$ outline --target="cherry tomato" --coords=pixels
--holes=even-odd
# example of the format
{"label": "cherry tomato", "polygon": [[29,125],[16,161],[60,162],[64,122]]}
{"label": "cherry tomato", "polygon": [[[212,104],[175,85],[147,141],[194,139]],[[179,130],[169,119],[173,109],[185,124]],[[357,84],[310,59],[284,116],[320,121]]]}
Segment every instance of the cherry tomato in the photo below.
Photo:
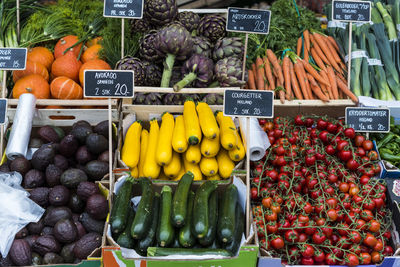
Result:
{"label": "cherry tomato", "polygon": [[326,240],[326,236],[323,233],[317,232],[315,233],[314,233],[312,237],[312,241],[316,244],[321,244]]}
{"label": "cherry tomato", "polygon": [[285,234],[285,240],[292,243],[295,243],[299,241],[299,234],[297,230],[288,230]]}
{"label": "cherry tomato", "polygon": [[350,241],[356,244],[360,243],[362,238],[361,234],[357,231],[351,231],[350,236],[349,234]]}
{"label": "cherry tomato", "polygon": [[329,145],[325,147],[325,152],[329,155],[334,155],[336,153],[336,149],[331,145]]}
{"label": "cherry tomato", "polygon": [[274,221],[275,222],[270,221],[272,222],[268,222],[266,226],[266,227],[268,234],[270,234],[277,233],[278,231],[278,226],[276,222]]}
{"label": "cherry tomato", "polygon": [[280,237],[278,236],[274,238],[270,241],[271,246],[275,249],[278,250],[283,248],[285,244],[283,239]]}
{"label": "cherry tomato", "polygon": [[256,188],[251,188],[251,198],[253,199],[257,199],[258,195],[258,189]]}
{"label": "cherry tomato", "polygon": [[325,264],[330,265],[336,265],[337,263],[336,256],[332,253],[327,253],[325,256]]}
{"label": "cherry tomato", "polygon": [[381,252],[384,248],[383,242],[380,240],[378,240],[377,243],[373,248],[374,252],[375,251]]}
{"label": "cherry tomato", "polygon": [[355,130],[352,128],[347,128],[344,130],[344,134],[347,138],[351,139],[355,138],[356,134],[355,136]]}
{"label": "cherry tomato", "polygon": [[375,151],[370,151],[368,154],[369,159],[374,160],[372,161],[378,160],[378,153]]}
{"label": "cherry tomato", "polygon": [[345,193],[349,191],[349,184],[344,182],[341,182],[339,185],[339,189],[340,191]]}
{"label": "cherry tomato", "polygon": [[279,204],[280,203],[272,203],[271,207],[270,208],[273,212],[279,214],[281,212],[281,208]]}
{"label": "cherry tomato", "polygon": [[274,126],[275,125],[271,122],[266,122],[263,127],[264,131],[268,131],[273,130]]}
{"label": "cherry tomato", "polygon": [[327,129],[329,133],[336,134],[338,129],[337,125],[332,123],[328,123],[327,127],[325,128]]}
{"label": "cherry tomato", "polygon": [[270,208],[273,200],[272,199],[271,197],[267,197],[262,199],[262,204],[264,208]]}
{"label": "cherry tomato", "polygon": [[304,122],[304,124],[306,127],[310,127],[314,124],[314,120],[311,118],[306,118]]}
{"label": "cherry tomato", "polygon": [[314,263],[314,262],[313,258],[307,258],[303,257],[301,260],[301,264],[304,265],[313,265]]}
{"label": "cherry tomato", "polygon": [[321,250],[316,250],[314,254],[314,258],[313,256],[314,261],[318,263],[322,263],[324,261],[325,257],[325,253]]}
{"label": "cherry tomato", "polygon": [[272,210],[267,210],[266,215],[265,213],[265,218],[268,222],[272,221],[276,221],[277,219],[277,214],[271,211]]}
{"label": "cherry tomato", "polygon": [[379,263],[381,260],[381,256],[379,252],[375,251],[374,250],[371,254],[371,257],[372,263]]}
{"label": "cherry tomato", "polygon": [[363,265],[367,265],[371,263],[371,255],[369,253],[363,252],[360,254],[361,262],[359,262]]}
{"label": "cherry tomato", "polygon": [[329,217],[330,221],[336,221],[338,216],[336,210],[334,209],[329,209],[327,212],[327,216]]}
{"label": "cherry tomato", "polygon": [[363,240],[363,244],[364,244],[372,248],[375,246],[378,241],[371,233],[367,233],[365,239]]}
{"label": "cherry tomato", "polygon": [[355,266],[359,265],[359,260],[357,256],[354,254],[350,253],[346,255],[346,259],[345,260],[348,266]]}
{"label": "cherry tomato", "polygon": [[303,119],[304,119],[301,115],[297,115],[294,120],[294,121],[296,125],[300,126],[304,125],[304,123]]}
{"label": "cherry tomato", "polygon": [[365,151],[369,151],[373,149],[373,142],[370,140],[365,140],[364,142],[363,140],[362,147],[363,147]]}
{"label": "cherry tomato", "polygon": [[354,139],[355,144],[357,147],[361,147],[364,141],[365,141],[365,137],[361,135],[356,135]]}
{"label": "cherry tomato", "polygon": [[307,166],[311,166],[315,164],[316,160],[316,157],[313,155],[307,155],[305,158],[305,162]]}

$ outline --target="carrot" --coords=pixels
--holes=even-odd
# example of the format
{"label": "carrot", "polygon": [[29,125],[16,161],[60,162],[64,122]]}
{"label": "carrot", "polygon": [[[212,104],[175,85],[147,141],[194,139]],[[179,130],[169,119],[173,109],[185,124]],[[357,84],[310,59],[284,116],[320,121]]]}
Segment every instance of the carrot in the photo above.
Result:
{"label": "carrot", "polygon": [[300,56],[302,48],[302,37],[299,37],[297,41],[297,51],[296,51],[298,56]]}
{"label": "carrot", "polygon": [[284,57],[282,62],[282,66],[284,78],[285,84],[286,94],[286,98],[289,100],[291,100],[293,96],[292,95],[291,83],[290,76],[290,71],[289,67],[290,61],[289,57]]}
{"label": "carrot", "polygon": [[324,79],[307,61],[303,60],[302,62],[304,66],[305,70],[313,76],[317,81],[326,85],[327,86],[329,86],[329,82]]}
{"label": "carrot", "polygon": [[252,70],[248,70],[248,85],[249,89],[258,89],[256,88],[255,77],[254,72]]}
{"label": "carrot", "polygon": [[330,63],[328,59],[326,57],[322,51],[320,47],[316,41],[313,35],[310,35],[310,39],[317,54],[321,59],[326,64],[330,65]]}
{"label": "carrot", "polygon": [[306,78],[305,80],[307,92],[308,93],[309,99],[313,100],[314,99],[316,98],[313,95],[313,94],[310,83],[307,77],[307,75],[305,72],[304,74]]}
{"label": "carrot", "polygon": [[326,67],[324,63],[317,53],[314,47],[312,48],[311,49],[311,54],[314,60],[320,69],[321,68],[323,70],[327,69],[326,68]]}
{"label": "carrot", "polygon": [[331,52],[323,38],[322,35],[318,34],[319,33],[314,33],[313,35],[316,42],[317,42],[321,49],[324,53],[326,57],[329,61],[332,66],[339,72],[341,73],[342,71],[338,65],[334,56]]}
{"label": "carrot", "polygon": [[298,61],[294,63],[294,70],[300,85],[300,89],[301,89],[303,96],[304,94],[304,99],[309,99],[309,97],[306,82],[306,78],[304,74],[304,68],[301,62],[299,61]]}
{"label": "carrot", "polygon": [[251,68],[254,74],[255,78],[255,82],[257,85],[257,77],[256,73],[257,75],[257,70],[255,62],[253,62],[251,66]]}
{"label": "carrot", "polygon": [[339,89],[346,95],[355,103],[358,103],[358,97],[351,92],[347,86],[340,78],[336,77],[337,84]]}
{"label": "carrot", "polygon": [[310,82],[311,88],[314,94],[323,101],[325,102],[329,102],[329,98],[323,93],[321,89],[316,82],[314,78],[311,74],[308,73],[307,76]]}
{"label": "carrot", "polygon": [[339,55],[338,55],[336,50],[335,47],[334,47],[326,36],[322,36],[328,48],[334,57],[334,58],[336,62],[337,63],[343,62],[342,61]]}
{"label": "carrot", "polygon": [[330,66],[328,66],[327,71],[328,77],[331,87],[332,92],[333,94],[333,98],[335,99],[339,99],[337,84],[334,71],[332,67]]}
{"label": "carrot", "polygon": [[305,50],[306,48],[309,52],[310,48],[310,34],[308,30],[305,30],[303,33],[304,40],[305,44]]}
{"label": "carrot", "polygon": [[264,68],[262,59],[259,57],[257,57],[256,60],[256,71],[257,69],[256,76],[256,86],[258,90],[264,90],[265,86],[264,73]]}
{"label": "carrot", "polygon": [[[332,99],[333,100],[334,98],[331,86],[327,86],[323,84],[320,84],[321,88],[325,95],[327,95],[330,100]],[[322,69],[320,73],[321,75],[325,80],[329,81],[329,80],[328,76],[327,71],[323,70]]]}
{"label": "carrot", "polygon": [[264,57],[263,60],[264,64],[264,68],[265,74],[267,78],[269,85],[269,90],[274,90],[275,88],[275,83],[272,72],[270,64],[267,57]]}
{"label": "carrot", "polygon": [[309,60],[309,50],[305,49],[304,52],[304,61],[308,62]]}
{"label": "carrot", "polygon": [[328,41],[330,42],[337,52],[341,51],[340,50],[338,45],[335,39],[331,36],[327,36]]}
{"label": "carrot", "polygon": [[293,62],[289,61],[289,68],[291,83],[294,94],[295,95],[297,99],[302,100],[303,98],[303,96],[299,87],[299,83],[298,83],[294,70]]}
{"label": "carrot", "polygon": [[277,90],[280,90],[278,91],[279,97],[279,98],[282,104],[286,103],[285,102],[285,90],[283,86],[284,85],[280,83],[279,79],[277,79]]}
{"label": "carrot", "polygon": [[274,69],[274,74],[276,74],[281,84],[284,84],[284,79],[282,69],[276,56],[271,49],[267,49],[266,53],[268,58],[268,59],[272,65]]}

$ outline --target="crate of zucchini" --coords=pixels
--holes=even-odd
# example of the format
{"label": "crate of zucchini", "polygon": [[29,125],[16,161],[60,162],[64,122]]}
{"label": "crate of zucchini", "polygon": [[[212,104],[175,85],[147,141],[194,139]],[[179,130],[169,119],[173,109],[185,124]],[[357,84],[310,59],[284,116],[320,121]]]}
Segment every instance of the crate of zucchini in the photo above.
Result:
{"label": "crate of zucchini", "polygon": [[[115,266],[116,261],[121,261],[128,265],[135,261],[146,261],[147,266],[158,266],[161,262],[168,265],[165,261],[186,266],[198,266],[198,260],[202,260],[202,264],[213,264],[235,266],[255,266],[258,248],[248,241],[253,238],[244,239],[244,231],[246,222],[244,210],[246,198],[246,187],[240,179],[235,179],[234,183],[229,185],[219,185],[214,181],[207,181],[201,184],[193,184],[194,175],[189,172],[184,175],[177,185],[152,184],[148,178],[141,178],[137,180],[127,177],[119,180],[116,185],[117,193],[114,197],[107,236],[109,244],[119,247],[114,255],[107,252],[115,250],[107,247],[103,249],[104,266]],[[140,201],[134,213],[130,203],[132,197],[133,203],[137,203],[137,196],[141,196]],[[184,263],[179,261],[185,259]]]}
{"label": "crate of zucchini", "polygon": [[[1,167],[1,171],[17,171],[23,176],[22,186],[30,192],[30,198],[47,211],[37,223],[30,223],[18,233],[6,260],[11,260],[11,265],[66,264],[71,266],[82,261],[81,266],[92,266],[99,265],[101,254],[100,248],[103,244],[103,236],[105,221],[109,211],[108,196],[108,181],[102,178],[108,174],[108,124],[99,120],[107,117],[107,111],[94,110],[86,114],[85,120],[79,120],[75,111],[55,113],[50,110],[39,110],[39,117],[34,120],[29,148],[33,153],[31,160],[20,157],[10,161],[4,158]],[[51,117],[54,115],[69,118],[76,118],[67,120]],[[8,112],[11,123],[14,117],[13,112]],[[95,263],[84,261],[88,258],[95,261]]]}

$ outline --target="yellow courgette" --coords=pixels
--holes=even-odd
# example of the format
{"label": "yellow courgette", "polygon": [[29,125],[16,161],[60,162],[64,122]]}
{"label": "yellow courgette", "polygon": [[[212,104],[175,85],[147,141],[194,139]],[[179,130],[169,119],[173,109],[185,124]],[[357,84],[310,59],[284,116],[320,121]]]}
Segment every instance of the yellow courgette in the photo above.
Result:
{"label": "yellow courgette", "polygon": [[199,163],[201,159],[200,144],[196,144],[198,145],[190,145],[185,154],[185,159],[193,164],[197,164]]}
{"label": "yellow courgette", "polygon": [[156,119],[154,119],[150,121],[150,128],[148,145],[147,150],[145,157],[145,162],[143,168],[143,173],[145,177],[150,177],[153,179],[157,179],[160,174],[161,167],[157,164],[156,159],[157,144],[159,133],[159,127],[158,123]]}
{"label": "yellow courgette", "polygon": [[217,134],[217,137],[213,139],[203,138],[203,139],[200,146],[201,154],[205,157],[215,157],[218,153],[220,149],[220,141],[219,134]]}
{"label": "yellow courgette", "polygon": [[227,150],[231,150],[234,149],[237,144],[236,127],[231,117],[228,116],[224,116],[222,112],[220,111],[219,110],[216,117],[220,127],[220,141],[223,148]]}
{"label": "yellow courgette", "polygon": [[196,111],[195,104],[193,100],[186,100],[184,104],[184,110],[183,115],[184,119],[185,135],[187,140],[190,145],[195,145],[200,143],[202,138],[202,135],[198,116]]}
{"label": "yellow courgette", "polygon": [[203,176],[202,177],[202,173],[198,164],[194,164],[186,160],[186,157],[183,157],[184,165],[186,173],[187,172],[189,171],[193,173],[195,182],[197,180],[202,180]]}
{"label": "yellow courgette", "polygon": [[238,140],[237,144],[235,148],[229,151],[229,156],[231,160],[236,161],[240,161],[244,158],[246,153],[245,148],[242,141],[240,136],[239,135],[238,131],[236,131],[237,139]]}
{"label": "yellow courgette", "polygon": [[182,161],[181,159],[181,169],[178,174],[177,176],[170,180],[175,181],[179,181],[186,172],[185,169],[184,165]]}
{"label": "yellow courgette", "polygon": [[162,121],[160,129],[157,147],[156,157],[156,161],[158,165],[163,166],[167,165],[171,162],[172,158],[172,137],[174,126],[174,119],[173,117],[170,113],[166,112],[162,115]]}
{"label": "yellow courgette", "polygon": [[215,139],[219,133],[219,128],[217,122],[213,113],[211,109],[208,104],[203,102],[199,102],[196,107],[196,108],[198,114],[200,126],[204,137],[211,139]]}
{"label": "yellow courgette", "polygon": [[207,158],[203,157],[200,162],[199,166],[202,173],[204,175],[208,177],[212,176],[218,173],[218,164],[216,159],[214,158]]}
{"label": "yellow courgette", "polygon": [[168,181],[169,179],[165,173],[161,170],[160,174],[158,178],[158,180],[164,180]]}
{"label": "yellow courgette", "polygon": [[181,164],[181,159],[180,154],[174,151],[171,153],[173,153],[171,162],[163,167],[163,170],[166,176],[170,179],[172,179],[178,175],[182,167]]}
{"label": "yellow courgette", "polygon": [[121,155],[121,160],[131,169],[137,166],[139,161],[140,153],[140,138],[142,127],[141,122],[139,121],[135,121],[129,128],[126,134],[124,144],[122,148]]}
{"label": "yellow courgette", "polygon": [[208,179],[206,180],[215,181],[221,180],[221,178],[218,173],[212,176],[206,177]]}
{"label": "yellow courgette", "polygon": [[235,166],[234,162],[231,160],[228,154],[228,151],[224,150],[226,149],[221,149],[217,156],[218,168],[220,177],[224,179],[226,179],[230,177]]}
{"label": "yellow courgette", "polygon": [[131,171],[131,176],[134,178],[139,178],[139,173],[137,165],[136,167],[134,167]]}
{"label": "yellow courgette", "polygon": [[183,115],[180,115],[176,117],[175,121],[175,125],[172,138],[172,146],[175,151],[179,153],[182,153],[186,151],[188,147],[188,141],[186,138],[185,130],[184,119]]}
{"label": "yellow courgette", "polygon": [[145,157],[147,150],[148,143],[149,137],[149,132],[145,129],[143,129],[141,133],[140,148],[140,156],[138,166],[138,172],[139,177],[144,177],[143,170],[144,163],[145,161]]}

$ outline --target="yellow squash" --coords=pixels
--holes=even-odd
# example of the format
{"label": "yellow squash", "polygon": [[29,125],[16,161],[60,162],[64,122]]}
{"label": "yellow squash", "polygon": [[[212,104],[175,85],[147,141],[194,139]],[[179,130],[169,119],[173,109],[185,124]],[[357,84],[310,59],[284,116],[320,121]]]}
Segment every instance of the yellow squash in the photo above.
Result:
{"label": "yellow squash", "polygon": [[147,150],[145,157],[145,162],[143,168],[143,173],[145,177],[150,177],[153,179],[157,179],[159,176],[161,167],[157,164],[156,159],[157,144],[159,133],[159,127],[158,123],[156,119],[150,121],[150,128],[148,145]]}
{"label": "yellow squash", "polygon": [[196,109],[197,111],[202,132],[205,138],[214,139],[218,136],[219,132],[219,128],[217,122],[213,113],[211,109],[208,104],[203,102],[199,102],[197,105]]}
{"label": "yellow squash", "polygon": [[212,176],[218,173],[218,165],[217,161],[214,157],[212,158],[207,158],[203,157],[200,162],[199,167],[200,165],[200,169],[203,174],[204,175],[208,177]]}
{"label": "yellow squash", "polygon": [[203,138],[203,139],[200,146],[201,154],[205,157],[215,157],[218,153],[220,149],[220,141],[219,134],[217,134],[217,137],[213,139]]}
{"label": "yellow squash", "polygon": [[149,137],[149,132],[145,129],[143,129],[141,133],[141,138],[140,143],[141,141],[140,148],[140,156],[138,166],[138,173],[139,177],[144,177],[143,170],[144,163],[145,161],[145,157],[147,150],[148,143]]}
{"label": "yellow squash", "polygon": [[188,141],[186,138],[184,120],[183,115],[180,115],[176,117],[175,122],[175,126],[173,131],[172,140],[172,146],[175,152],[182,153],[186,151],[188,147]]}
{"label": "yellow squash", "polygon": [[185,156],[186,160],[194,164],[198,164],[199,163],[201,159],[200,144],[196,144],[198,145],[190,145],[185,154]]}
{"label": "yellow squash", "polygon": [[181,169],[178,174],[177,176],[170,180],[175,181],[179,181],[186,172],[185,169],[184,164],[182,162],[181,160]]}
{"label": "yellow squash", "polygon": [[186,100],[184,104],[184,112],[183,110],[184,123],[185,133],[186,139],[190,145],[195,145],[200,143],[202,138],[202,135],[198,116],[196,111],[195,104],[193,100]]}
{"label": "yellow squash", "polygon": [[129,128],[126,134],[124,144],[122,148],[121,155],[121,160],[131,169],[137,166],[139,161],[140,151],[140,138],[142,127],[141,122],[139,121],[135,121]]}
{"label": "yellow squash", "polygon": [[187,161],[185,157],[182,158],[184,158],[183,160],[184,162],[185,172],[187,172],[189,171],[193,173],[195,181],[202,180],[202,173],[198,164],[194,164]]}
{"label": "yellow squash", "polygon": [[236,127],[231,117],[227,116],[224,116],[222,112],[219,111],[216,117],[220,127],[220,141],[223,148],[227,150],[231,150],[234,149],[237,144],[237,142]]}
{"label": "yellow squash", "polygon": [[159,180],[164,180],[168,181],[169,179],[163,171],[161,171],[159,176],[158,179]]}
{"label": "yellow squash", "polygon": [[220,177],[224,179],[226,179],[230,177],[235,166],[234,162],[231,160],[228,154],[228,151],[224,150],[226,149],[221,149],[217,156],[218,168]]}
{"label": "yellow squash", "polygon": [[215,181],[221,180],[221,178],[218,173],[212,176],[206,177],[208,179],[206,180]]}
{"label": "yellow squash", "polygon": [[136,167],[134,167],[131,171],[131,176],[134,178],[139,178],[139,173],[137,165]]}
{"label": "yellow squash", "polygon": [[245,148],[241,139],[238,132],[236,130],[237,140],[238,140],[237,144],[235,148],[229,151],[229,156],[231,160],[236,161],[241,161],[244,157],[246,153]]}
{"label": "yellow squash", "polygon": [[181,159],[180,154],[174,151],[171,153],[173,153],[171,162],[163,167],[163,170],[166,176],[170,179],[172,179],[178,175],[182,167],[181,164]]}
{"label": "yellow squash", "polygon": [[160,129],[157,147],[156,156],[156,161],[158,165],[163,166],[164,166],[170,163],[172,159],[172,136],[174,128],[174,119],[173,117],[170,113],[166,112],[162,115],[162,121]]}

